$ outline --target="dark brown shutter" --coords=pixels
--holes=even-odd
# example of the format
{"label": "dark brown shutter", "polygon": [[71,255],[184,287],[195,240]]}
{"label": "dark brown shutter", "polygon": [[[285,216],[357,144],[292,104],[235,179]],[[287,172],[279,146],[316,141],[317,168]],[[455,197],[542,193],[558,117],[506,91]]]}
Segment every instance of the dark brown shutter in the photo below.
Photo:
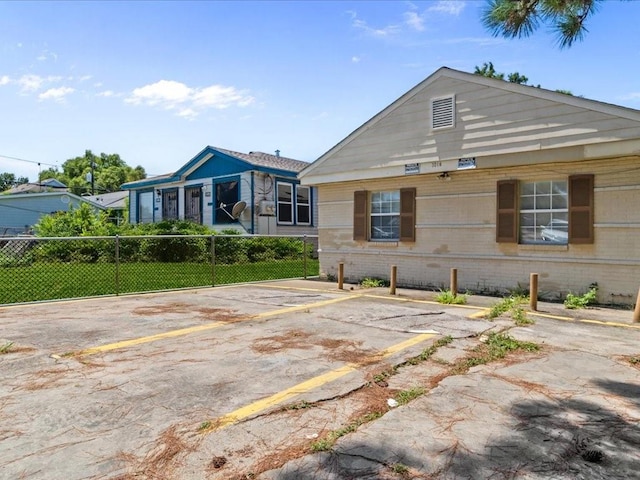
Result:
{"label": "dark brown shutter", "polygon": [[400,190],[400,241],[409,242],[415,242],[415,204],[416,188],[404,188]]}
{"label": "dark brown shutter", "polygon": [[368,198],[367,191],[354,191],[354,208],[353,231],[353,239],[356,241],[367,241],[367,200]]}
{"label": "dark brown shutter", "polygon": [[584,175],[574,175],[569,177],[568,188],[569,192],[569,243],[578,244],[592,244],[594,240],[593,225],[594,221],[593,206],[594,176],[589,173]]}
{"label": "dark brown shutter", "polygon": [[496,242],[503,243],[517,243],[517,180],[502,180],[497,182],[497,202],[496,225]]}

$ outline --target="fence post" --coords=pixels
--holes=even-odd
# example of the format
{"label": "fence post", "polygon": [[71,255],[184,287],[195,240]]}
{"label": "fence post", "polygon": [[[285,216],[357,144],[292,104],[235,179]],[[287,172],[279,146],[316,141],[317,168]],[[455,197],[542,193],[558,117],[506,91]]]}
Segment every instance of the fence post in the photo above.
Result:
{"label": "fence post", "polygon": [[307,238],[306,234],[304,235],[303,236],[303,274],[305,281],[307,278]]}
{"label": "fence post", "polygon": [[116,235],[115,238],[115,294],[119,296],[119,235]]}
{"label": "fence post", "polygon": [[215,235],[212,234],[211,237],[211,283],[212,287],[215,286]]}
{"label": "fence post", "polygon": [[640,289],[639,289],[634,311],[633,318],[633,322],[636,323],[640,323]]}
{"label": "fence post", "polygon": [[533,311],[537,311],[538,287],[538,273],[530,273],[530,309]]}
{"label": "fence post", "polygon": [[392,264],[391,268],[390,283],[390,294],[395,296],[396,292],[397,270],[397,266]]}
{"label": "fence post", "polygon": [[343,289],[344,277],[344,263],[340,262],[342,263],[339,263],[338,274],[338,289]]}
{"label": "fence post", "polygon": [[457,282],[457,269],[455,268],[451,268],[450,273],[450,289],[452,296],[456,298],[458,289]]}

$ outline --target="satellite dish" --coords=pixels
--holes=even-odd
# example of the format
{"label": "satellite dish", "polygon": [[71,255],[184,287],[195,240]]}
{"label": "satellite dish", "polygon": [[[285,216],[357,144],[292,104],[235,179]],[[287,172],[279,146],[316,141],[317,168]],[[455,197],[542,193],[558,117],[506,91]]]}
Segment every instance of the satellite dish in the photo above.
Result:
{"label": "satellite dish", "polygon": [[228,204],[221,203],[219,208],[223,210],[228,216],[234,220],[237,220],[246,208],[247,204],[243,201],[238,201],[240,202],[235,203],[231,209],[230,213],[226,208]]}

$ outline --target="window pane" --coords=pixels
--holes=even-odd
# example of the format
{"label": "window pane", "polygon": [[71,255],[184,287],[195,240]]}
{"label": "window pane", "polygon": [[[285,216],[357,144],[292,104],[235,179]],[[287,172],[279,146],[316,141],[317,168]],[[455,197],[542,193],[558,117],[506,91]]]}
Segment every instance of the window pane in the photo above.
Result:
{"label": "window pane", "polygon": [[371,227],[370,238],[376,240],[398,240],[399,234],[400,190],[396,191],[374,192],[371,196],[371,221],[370,223]]}
{"label": "window pane", "polygon": [[138,195],[138,223],[149,223],[153,221],[153,192],[145,192]]}
{"label": "window pane", "polygon": [[567,181],[543,181],[541,182],[529,182],[521,184],[520,207],[520,243],[526,244],[531,243],[547,243],[566,244],[568,240],[568,209]]}

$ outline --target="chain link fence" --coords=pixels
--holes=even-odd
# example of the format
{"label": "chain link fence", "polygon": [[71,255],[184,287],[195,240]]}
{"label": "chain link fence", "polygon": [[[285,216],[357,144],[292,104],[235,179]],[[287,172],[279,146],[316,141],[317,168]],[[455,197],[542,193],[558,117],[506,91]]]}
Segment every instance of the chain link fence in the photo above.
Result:
{"label": "chain link fence", "polygon": [[200,235],[161,235],[157,236],[139,236],[46,238],[22,237],[0,238],[0,304],[7,304],[59,299],[178,289],[287,278],[305,278],[318,275],[317,236]]}

